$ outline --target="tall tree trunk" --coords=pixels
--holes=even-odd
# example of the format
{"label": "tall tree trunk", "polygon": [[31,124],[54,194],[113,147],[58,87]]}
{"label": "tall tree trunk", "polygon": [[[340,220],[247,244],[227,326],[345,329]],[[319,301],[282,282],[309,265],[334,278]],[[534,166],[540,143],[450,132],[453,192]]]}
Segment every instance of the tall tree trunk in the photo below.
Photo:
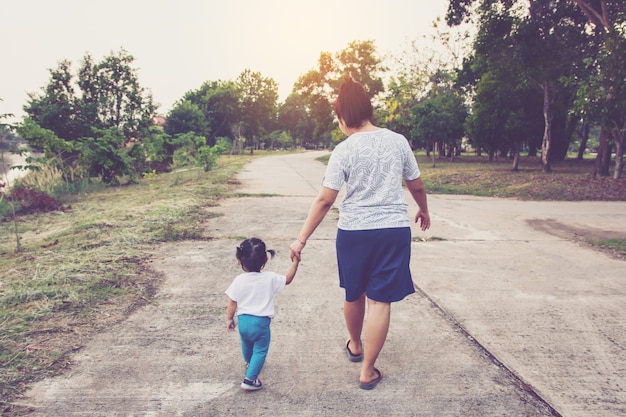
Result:
{"label": "tall tree trunk", "polygon": [[520,146],[516,144],[515,144],[513,149],[514,153],[513,158],[513,162],[512,171],[518,172],[517,171],[519,170],[520,152]]}
{"label": "tall tree trunk", "polygon": [[615,168],[613,178],[616,179],[620,179],[623,172],[623,164],[624,142],[624,137],[626,134],[626,126],[621,130],[617,128],[613,130],[613,135],[615,146],[615,152],[616,156],[615,161]]}
{"label": "tall tree trunk", "polygon": [[543,103],[544,125],[544,132],[542,146],[542,163],[543,171],[547,173],[551,171],[550,153],[551,149],[552,133],[552,122],[551,105],[549,83],[545,80],[543,83]]}
{"label": "tall tree trunk", "polygon": [[433,145],[432,160],[432,167],[435,167],[436,165],[436,160],[437,146],[437,142],[435,141],[433,141]]}
{"label": "tall tree trunk", "polygon": [[590,128],[589,123],[583,120],[580,133],[581,139],[580,145],[578,151],[577,160],[581,160],[583,159],[585,150],[586,150],[589,137]]}
{"label": "tall tree trunk", "polygon": [[608,134],[607,130],[603,127],[601,127],[600,133],[598,150],[592,174],[592,177],[595,178],[599,175],[600,176],[609,176],[608,165],[607,161],[610,161],[610,152],[608,142]]}

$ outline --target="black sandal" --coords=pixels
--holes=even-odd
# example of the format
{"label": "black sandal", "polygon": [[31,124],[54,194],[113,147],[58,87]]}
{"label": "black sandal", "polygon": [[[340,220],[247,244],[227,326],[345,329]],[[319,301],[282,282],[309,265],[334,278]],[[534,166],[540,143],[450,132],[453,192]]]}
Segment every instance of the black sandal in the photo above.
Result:
{"label": "black sandal", "polygon": [[376,386],[382,379],[382,373],[376,368],[374,368],[374,370],[378,375],[378,377],[371,381],[366,383],[360,382],[359,383],[360,388],[366,390],[370,390],[376,387]]}
{"label": "black sandal", "polygon": [[353,354],[349,347],[350,340],[349,338],[346,344],[346,350],[348,358],[351,362],[361,362],[363,359],[363,351],[359,354]]}

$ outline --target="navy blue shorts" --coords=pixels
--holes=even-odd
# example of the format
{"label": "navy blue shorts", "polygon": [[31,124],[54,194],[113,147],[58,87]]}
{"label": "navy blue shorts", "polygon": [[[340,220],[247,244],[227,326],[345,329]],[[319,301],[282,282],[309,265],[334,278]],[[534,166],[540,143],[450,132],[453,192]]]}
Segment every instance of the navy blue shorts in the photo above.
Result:
{"label": "navy blue shorts", "polygon": [[337,233],[336,246],[340,285],[346,291],[346,300],[350,302],[357,300],[364,292],[369,299],[381,302],[392,302],[399,301],[415,291],[410,270],[411,240],[411,229],[407,227],[368,230],[348,231],[339,229]]}

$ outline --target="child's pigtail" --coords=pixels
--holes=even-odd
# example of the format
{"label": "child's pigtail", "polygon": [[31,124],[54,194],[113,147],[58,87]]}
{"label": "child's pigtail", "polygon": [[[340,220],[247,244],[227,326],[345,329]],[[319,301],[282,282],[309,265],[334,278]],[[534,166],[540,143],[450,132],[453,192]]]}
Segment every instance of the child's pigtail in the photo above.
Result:
{"label": "child's pigtail", "polygon": [[275,250],[271,249],[269,249],[265,251],[270,254],[270,257],[272,260],[275,255],[276,254]]}

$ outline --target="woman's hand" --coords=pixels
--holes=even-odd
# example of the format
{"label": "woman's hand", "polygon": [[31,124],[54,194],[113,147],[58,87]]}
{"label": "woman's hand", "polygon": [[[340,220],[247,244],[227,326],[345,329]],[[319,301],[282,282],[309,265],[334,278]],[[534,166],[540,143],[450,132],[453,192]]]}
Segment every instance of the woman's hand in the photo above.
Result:
{"label": "woman's hand", "polygon": [[297,238],[290,246],[290,258],[293,262],[294,258],[298,260],[299,261],[301,261],[301,253],[303,249],[306,244],[306,242],[301,241]]}
{"label": "woman's hand", "polygon": [[429,229],[430,225],[430,217],[428,212],[424,212],[420,209],[419,208],[415,218],[415,222],[419,225],[422,231]]}

